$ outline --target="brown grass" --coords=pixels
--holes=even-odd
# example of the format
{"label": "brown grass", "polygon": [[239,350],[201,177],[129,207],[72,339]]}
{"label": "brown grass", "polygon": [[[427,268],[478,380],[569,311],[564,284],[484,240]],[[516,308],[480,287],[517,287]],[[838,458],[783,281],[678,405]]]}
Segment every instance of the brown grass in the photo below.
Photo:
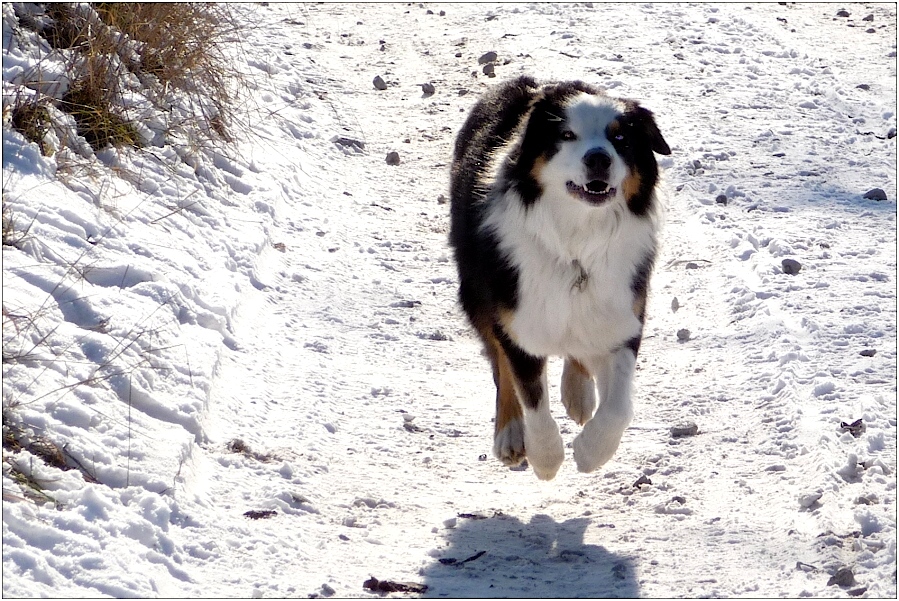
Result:
{"label": "brown grass", "polygon": [[45,136],[51,128],[51,118],[46,103],[33,100],[25,100],[20,97],[12,104],[10,121],[11,125],[25,136],[28,140],[37,144],[45,156],[51,156],[54,150],[45,142]]}
{"label": "brown grass", "polygon": [[[232,120],[233,91],[241,82],[241,75],[234,70],[223,49],[223,44],[238,33],[239,27],[227,5],[196,3],[96,3],[88,5],[48,3],[45,7],[45,19],[36,19],[24,13],[20,17],[20,25],[34,29],[52,47],[64,53],[68,60],[67,74],[71,82],[65,96],[56,99],[59,108],[75,117],[78,132],[96,151],[111,146],[140,146],[142,141],[133,122],[142,117],[126,110],[125,94],[132,91],[144,96],[159,113],[173,114],[172,106],[178,104],[178,116],[166,120],[172,129],[188,130],[193,138],[231,140],[228,129]],[[38,111],[46,100],[39,95],[16,98],[12,111],[20,116],[11,125],[45,149],[41,140],[50,125]],[[140,89],[130,90],[126,86],[133,85],[136,77]]]}
{"label": "brown grass", "polygon": [[227,5],[192,3],[97,3],[96,10],[103,22],[140,44],[139,72],[154,76],[161,85],[163,94],[174,89],[185,94],[208,131],[228,139],[226,128],[230,119],[232,98],[228,83],[241,78],[230,69],[230,62],[223,52],[222,44],[240,30]]}
{"label": "brown grass", "polygon": [[2,245],[20,248],[29,238],[29,232],[34,220],[23,226],[16,218],[11,207],[7,205],[5,195],[2,205]]}

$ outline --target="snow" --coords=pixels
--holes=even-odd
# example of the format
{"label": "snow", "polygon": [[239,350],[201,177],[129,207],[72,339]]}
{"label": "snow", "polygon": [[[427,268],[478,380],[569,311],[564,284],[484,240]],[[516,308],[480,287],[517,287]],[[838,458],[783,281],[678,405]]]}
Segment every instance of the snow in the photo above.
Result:
{"label": "snow", "polygon": [[[847,5],[851,18],[836,18],[837,5],[680,5],[280,4],[232,6],[247,26],[232,55],[248,83],[234,144],[200,148],[178,139],[140,151],[63,151],[46,158],[3,120],[3,197],[27,238],[3,251],[3,422],[64,449],[66,471],[23,449],[3,451],[3,595],[13,597],[202,597],[378,596],[362,587],[367,578],[426,584],[432,597],[770,597],[896,596],[896,138],[896,4]],[[447,181],[453,137],[478,94],[497,81],[526,73],[545,80],[582,78],[653,109],[673,154],[664,158],[667,216],[635,381],[636,416],[613,460],[594,474],[578,473],[570,454],[552,482],[540,482],[530,470],[508,470],[490,456],[494,396],[489,368],[456,302],[456,277],[447,243]],[[17,19],[4,3],[3,103],[30,69],[59,70],[30,34],[12,37]],[[559,362],[550,367],[552,409],[567,445],[579,431],[558,402]],[[853,569],[856,584],[847,588],[826,584],[841,566]],[[52,501],[40,502],[13,477],[29,475]],[[476,59],[496,50],[496,80],[486,77]],[[696,436],[671,437],[671,427],[696,422]],[[875,186],[887,191],[887,201],[862,199]],[[866,427],[857,437],[840,426],[860,419]],[[793,276],[782,270],[787,257],[803,265]]]}

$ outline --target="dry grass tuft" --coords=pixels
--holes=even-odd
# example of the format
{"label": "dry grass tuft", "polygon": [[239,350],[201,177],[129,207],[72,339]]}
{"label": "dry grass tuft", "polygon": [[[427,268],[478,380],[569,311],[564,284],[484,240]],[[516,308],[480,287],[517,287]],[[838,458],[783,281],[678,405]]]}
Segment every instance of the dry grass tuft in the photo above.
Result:
{"label": "dry grass tuft", "polygon": [[108,88],[83,82],[79,86],[67,92],[61,99],[60,108],[72,115],[77,124],[77,131],[96,151],[107,147],[128,145],[137,147],[141,146],[141,139],[132,123],[112,111],[113,104],[106,97]]}
{"label": "dry grass tuft", "polygon": [[[240,30],[227,5],[196,3],[97,3],[89,4],[47,3],[39,16],[16,8],[22,26],[32,29],[46,40],[48,45],[66,57],[67,92],[53,100],[59,108],[75,117],[78,132],[96,151],[111,146],[141,146],[142,139],[134,122],[146,119],[152,112],[164,115],[171,128],[190,132],[192,138],[232,140],[228,131],[233,115],[234,93],[242,79],[224,52],[224,42],[230,41]],[[36,112],[47,100],[38,96],[23,95],[14,101],[13,111],[21,117],[12,125],[31,140],[43,145],[40,141],[51,125]],[[135,94],[150,104],[151,112],[135,108]],[[28,85],[39,90],[46,82]]]}
{"label": "dry grass tuft", "polygon": [[[28,225],[23,227],[18,223],[12,210],[4,201],[2,207],[2,245],[20,248],[22,244],[28,240],[30,228],[34,221],[33,219]],[[4,317],[7,315],[4,310]]]}
{"label": "dry grass tuft", "polygon": [[[51,117],[46,102],[26,101],[20,99],[12,105],[10,122],[13,128],[20,132],[30,141],[37,144],[45,156],[50,156],[54,153],[52,146],[46,143],[45,137],[51,128]],[[6,239],[6,216],[4,208],[4,242]]]}
{"label": "dry grass tuft", "polygon": [[235,76],[229,69],[229,62],[222,50],[222,43],[238,32],[239,27],[226,6],[211,4],[181,3],[168,4],[156,3],[101,3],[96,5],[97,12],[104,23],[140,44],[139,57],[141,72],[155,76],[165,90],[176,89],[188,95],[205,121],[218,133],[221,126],[225,125],[230,112],[228,107],[232,100],[227,81]]}

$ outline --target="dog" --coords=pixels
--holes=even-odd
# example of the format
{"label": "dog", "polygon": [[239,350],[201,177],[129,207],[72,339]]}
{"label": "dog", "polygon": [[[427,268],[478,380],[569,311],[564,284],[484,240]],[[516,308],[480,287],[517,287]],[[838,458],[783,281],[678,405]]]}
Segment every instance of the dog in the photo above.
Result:
{"label": "dog", "polygon": [[649,281],[657,249],[660,210],[657,195],[659,171],[655,156],[671,154],[651,112],[633,100],[612,98],[599,88],[577,80],[543,84],[526,75],[492,87],[473,107],[456,138],[450,176],[451,215],[450,240],[458,272],[460,305],[484,346],[496,384],[495,456],[507,466],[516,466],[526,459],[540,480],[553,479],[564,459],[563,441],[549,408],[546,368],[548,356],[564,357],[560,396],[569,417],[584,427],[573,443],[574,461],[581,472],[592,472],[612,458],[633,415],[631,384],[642,335]]}

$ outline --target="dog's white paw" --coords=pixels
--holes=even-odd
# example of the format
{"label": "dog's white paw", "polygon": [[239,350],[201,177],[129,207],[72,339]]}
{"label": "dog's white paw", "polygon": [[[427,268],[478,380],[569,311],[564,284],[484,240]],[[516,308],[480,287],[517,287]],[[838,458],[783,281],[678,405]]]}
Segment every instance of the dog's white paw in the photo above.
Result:
{"label": "dog's white paw", "polygon": [[564,460],[564,444],[557,425],[551,417],[539,414],[535,414],[526,419],[524,431],[528,462],[539,479],[544,480],[549,480],[553,479]]}
{"label": "dog's white paw", "polygon": [[582,374],[575,368],[566,366],[561,383],[561,399],[569,417],[580,425],[585,424],[593,415],[597,405],[595,381],[590,377]]}
{"label": "dog's white paw", "polygon": [[627,421],[617,420],[597,420],[597,416],[588,422],[581,433],[574,439],[573,444],[574,457],[578,470],[585,473],[592,472],[606,463],[612,458],[617,450],[624,432],[627,426]]}
{"label": "dog's white paw", "polygon": [[505,465],[511,467],[519,466],[526,456],[526,451],[524,429],[524,423],[519,419],[513,419],[499,432],[495,434],[493,451],[495,456]]}

